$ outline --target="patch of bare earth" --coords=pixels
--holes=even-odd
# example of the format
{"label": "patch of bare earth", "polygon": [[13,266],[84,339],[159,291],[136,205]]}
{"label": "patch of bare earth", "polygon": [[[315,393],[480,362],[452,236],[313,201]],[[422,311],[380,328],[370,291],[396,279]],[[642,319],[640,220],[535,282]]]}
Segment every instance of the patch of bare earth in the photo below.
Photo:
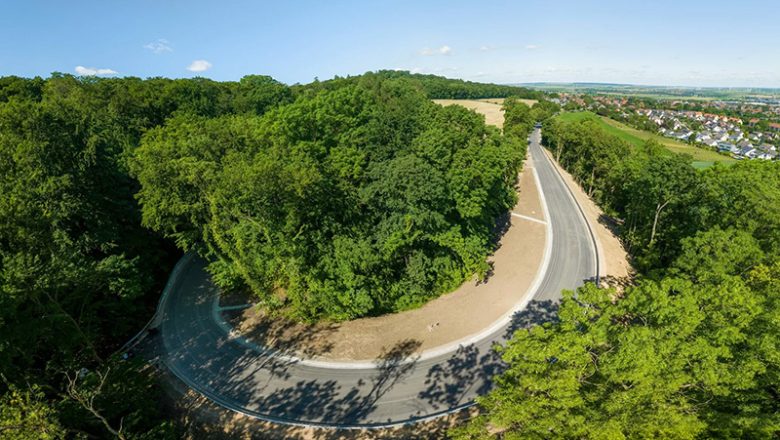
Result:
{"label": "patch of bare earth", "polygon": [[600,276],[603,284],[621,290],[630,284],[635,272],[629,262],[629,257],[616,233],[616,222],[604,213],[568,172],[561,167],[554,159],[553,155],[545,150],[552,163],[560,172],[565,182],[582,208],[595,235],[598,247],[600,267]]}

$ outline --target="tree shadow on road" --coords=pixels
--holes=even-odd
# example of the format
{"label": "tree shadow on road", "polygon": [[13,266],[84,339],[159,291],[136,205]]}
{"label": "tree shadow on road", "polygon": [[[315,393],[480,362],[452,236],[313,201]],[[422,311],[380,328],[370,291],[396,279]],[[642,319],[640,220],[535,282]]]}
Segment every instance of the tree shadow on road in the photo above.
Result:
{"label": "tree shadow on road", "polygon": [[392,420],[380,420],[371,417],[379,400],[415,370],[419,356],[417,352],[422,342],[415,340],[407,340],[385,350],[376,363],[376,372],[367,380],[359,379],[351,386],[342,384],[350,379],[337,381],[315,379],[298,381],[291,385],[281,386],[265,394],[257,400],[248,400],[245,405],[253,412],[282,420],[332,424],[353,425],[368,423],[392,422]]}
{"label": "tree shadow on road", "polygon": [[507,340],[511,338],[517,330],[548,322],[556,322],[558,318],[558,314],[559,302],[550,300],[533,300],[522,310],[518,311],[513,314],[510,324],[507,328],[504,335],[504,339]]}
{"label": "tree shadow on road", "polygon": [[182,388],[177,389],[167,385],[163,404],[169,415],[182,429],[181,438],[185,440],[193,440],[205,438],[221,440],[243,439],[344,440],[420,438],[429,439],[444,439],[448,428],[462,423],[472,416],[471,411],[464,411],[448,416],[407,426],[381,429],[340,429],[292,426],[267,422],[242,415],[223,408],[197,394]]}
{"label": "tree shadow on road", "polygon": [[505,367],[496,350],[490,349],[483,354],[478,347],[473,345],[462,346],[445,362],[434,365],[427,374],[425,383],[426,387],[417,396],[437,410],[447,410],[468,404],[472,401],[474,396],[485,394],[492,385],[492,377],[501,371]]}
{"label": "tree shadow on road", "polygon": [[[465,405],[472,401],[474,396],[487,394],[492,385],[492,379],[504,369],[505,365],[496,351],[492,348],[483,353],[476,345],[461,346],[446,362],[435,365],[428,371],[425,383],[426,388],[418,394],[419,398],[425,401],[435,409],[442,410]],[[526,308],[514,314],[510,324],[504,333],[504,339],[510,338],[517,330],[557,319],[558,303],[548,300],[530,302]]]}

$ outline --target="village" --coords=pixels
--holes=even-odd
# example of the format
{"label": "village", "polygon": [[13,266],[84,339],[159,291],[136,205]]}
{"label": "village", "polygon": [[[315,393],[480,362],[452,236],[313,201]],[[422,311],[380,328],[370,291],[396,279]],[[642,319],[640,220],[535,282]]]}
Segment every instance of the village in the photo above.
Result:
{"label": "village", "polygon": [[746,125],[741,118],[711,114],[697,111],[661,110],[653,109],[641,109],[636,112],[645,116],[657,125],[659,134],[667,137],[698,144],[716,149],[720,152],[728,154],[737,159],[755,159],[772,160],[778,158],[778,152],[776,144],[780,138],[780,123],[769,123],[767,131],[755,130],[758,119],[751,119]]}
{"label": "village", "polygon": [[[552,100],[568,110],[588,110],[630,125],[638,129],[651,131],[663,136],[715,151],[739,159],[780,160],[780,123],[771,121],[780,120],[780,104],[777,100],[765,101],[713,101],[705,103],[681,100],[669,101],[598,95],[589,95],[561,93]],[[730,113],[728,115],[711,113],[706,110]],[[698,110],[690,110],[691,106]]]}

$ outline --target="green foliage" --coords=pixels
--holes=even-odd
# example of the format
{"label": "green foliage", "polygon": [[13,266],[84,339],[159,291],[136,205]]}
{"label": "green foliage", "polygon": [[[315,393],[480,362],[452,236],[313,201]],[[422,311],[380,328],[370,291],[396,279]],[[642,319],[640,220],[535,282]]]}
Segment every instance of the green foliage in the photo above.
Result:
{"label": "green foliage", "polygon": [[504,133],[511,135],[529,133],[536,122],[535,116],[528,105],[510,97],[506,99],[503,105],[504,115],[504,122],[503,129]]}
{"label": "green foliage", "polygon": [[39,388],[35,386],[28,390],[20,390],[11,384],[9,389],[4,395],[0,396],[0,437],[9,440],[47,440],[64,439],[66,432],[57,419],[55,411],[46,404],[44,393]]}
{"label": "green foliage", "polygon": [[640,148],[635,148],[603,130],[598,122],[587,118],[569,122],[553,119],[548,122],[544,131],[544,143],[558,160],[593,197],[610,213],[620,218],[622,223],[622,237],[628,249],[635,258],[635,265],[642,271],[665,267],[672,263],[680,252],[682,240],[700,231],[717,225],[724,229],[735,228],[753,235],[763,250],[774,256],[780,255],[778,231],[780,218],[780,163],[757,161],[745,161],[728,167],[719,165],[699,171],[689,165],[689,157],[682,155],[668,154],[661,146],[649,141]]}
{"label": "green foliage", "polygon": [[561,109],[559,105],[551,101],[548,101],[544,99],[540,99],[539,101],[532,106],[532,115],[535,122],[542,122],[547,120],[551,118],[558,113]]}
{"label": "green foliage", "polygon": [[488,438],[487,432],[501,432],[505,438],[767,438],[780,429],[780,418],[776,410],[776,382],[778,371],[778,326],[771,327],[779,312],[776,295],[767,296],[766,284],[777,284],[776,269],[762,266],[745,278],[725,276],[716,282],[696,284],[685,278],[669,277],[659,281],[643,281],[615,301],[614,292],[589,285],[578,290],[577,295],[567,294],[561,304],[558,323],[520,330],[501,352],[510,368],[496,379],[496,389],[478,401],[486,413],[469,427],[456,432],[455,438]]}
{"label": "green foliage", "polygon": [[406,71],[380,70],[380,71],[363,75],[364,77],[375,76],[383,80],[388,79],[403,79],[413,84],[423,91],[429,99],[471,99],[515,97],[529,99],[539,99],[545,95],[540,92],[516,86],[480,83],[455,79],[450,79],[435,75],[415,74]]}
{"label": "green foliage", "polygon": [[485,126],[480,116],[461,108],[435,106],[406,79],[389,80],[379,74],[322,84],[317,91],[302,93],[295,103],[279,107],[262,117],[240,116],[210,120],[172,118],[166,126],[148,132],[135,155],[133,168],[143,187],[139,194],[145,224],[173,238],[186,250],[202,240],[206,252],[216,261],[209,267],[216,281],[224,288],[237,288],[238,277],[270,307],[284,307],[291,315],[305,319],[327,318],[341,320],[413,308],[457,286],[473,274],[485,275],[495,220],[515,202],[513,186],[523,152],[523,143]]}
{"label": "green foliage", "polygon": [[774,438],[780,431],[777,385],[780,381],[780,270],[777,250],[778,230],[779,164],[754,161],[697,171],[687,165],[686,157],[669,157],[651,143],[638,150],[609,135],[591,121],[565,122],[550,120],[545,131],[545,143],[567,169],[612,213],[621,216],[623,235],[645,276],[621,293],[589,285],[563,295],[557,321],[518,331],[501,352],[509,368],[495,379],[495,389],[477,401],[484,412],[475,420],[451,433],[457,438]]}
{"label": "green foliage", "polygon": [[672,273],[681,273],[685,274],[696,282],[709,282],[712,277],[735,276],[744,275],[763,262],[765,258],[758,241],[749,232],[733,229],[723,230],[717,226],[709,230],[698,232],[693,236],[681,240],[682,249],[679,256],[671,266]]}
{"label": "green foliage", "polygon": [[[197,249],[215,259],[210,268],[217,282],[230,289],[248,285],[267,296],[268,305],[297,304],[299,316],[349,317],[416,306],[436,293],[449,290],[474,272],[483,272],[494,220],[511,198],[508,191],[519,163],[520,146],[485,127],[475,114],[454,109],[437,110],[422,93],[500,94],[521,89],[386,72],[290,88],[266,76],[248,76],[237,82],[217,82],[206,79],[125,78],[103,79],[54,74],[49,79],[0,78],[0,376],[0,437],[14,439],[75,437],[170,438],[174,432],[157,414],[157,390],[152,377],[139,364],[118,362],[109,355],[146,322],[177,252],[163,236],[171,238],[183,249]],[[453,169],[454,163],[482,167],[466,179]],[[457,180],[457,196],[450,186]]]}
{"label": "green foliage", "polygon": [[[242,83],[217,83],[209,80],[125,79],[95,79],[56,74],[47,80],[10,77],[0,79],[0,372],[9,382],[0,386],[0,393],[9,396],[3,406],[40,403],[49,407],[52,418],[61,421],[64,430],[71,431],[81,418],[63,416],[64,372],[84,367],[98,369],[105,365],[105,357],[141,327],[147,319],[175,254],[162,238],[141,226],[141,212],[134,197],[140,185],[129,173],[128,160],[144,132],[172,117],[188,120],[237,112],[255,114],[292,99],[287,87],[263,77],[249,77]],[[33,394],[18,394],[33,383]],[[144,416],[153,422],[158,415],[149,412]]]}

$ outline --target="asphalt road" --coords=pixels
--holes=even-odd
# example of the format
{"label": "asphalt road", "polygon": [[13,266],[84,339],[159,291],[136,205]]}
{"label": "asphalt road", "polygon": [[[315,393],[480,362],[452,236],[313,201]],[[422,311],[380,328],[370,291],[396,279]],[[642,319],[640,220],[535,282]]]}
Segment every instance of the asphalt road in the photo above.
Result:
{"label": "asphalt road", "polygon": [[515,315],[509,324],[476,343],[433,358],[421,360],[414,357],[414,344],[403,344],[390,350],[373,368],[351,369],[323,368],[301,364],[288,358],[282,359],[231,339],[214,315],[214,300],[218,292],[209,280],[202,261],[195,258],[184,266],[178,280],[161,306],[162,360],[174,374],[189,386],[224,407],[263,419],[283,423],[348,427],[384,426],[407,423],[444,414],[471,404],[474,398],[490,389],[490,377],[502,369],[501,360],[490,350],[494,343],[503,341],[517,328],[548,319],[553,315],[562,289],[576,288],[596,276],[596,252],[584,219],[565,185],[539,146],[539,130],[532,133],[530,151],[547,203],[552,229],[552,247],[546,273],[527,308]]}

